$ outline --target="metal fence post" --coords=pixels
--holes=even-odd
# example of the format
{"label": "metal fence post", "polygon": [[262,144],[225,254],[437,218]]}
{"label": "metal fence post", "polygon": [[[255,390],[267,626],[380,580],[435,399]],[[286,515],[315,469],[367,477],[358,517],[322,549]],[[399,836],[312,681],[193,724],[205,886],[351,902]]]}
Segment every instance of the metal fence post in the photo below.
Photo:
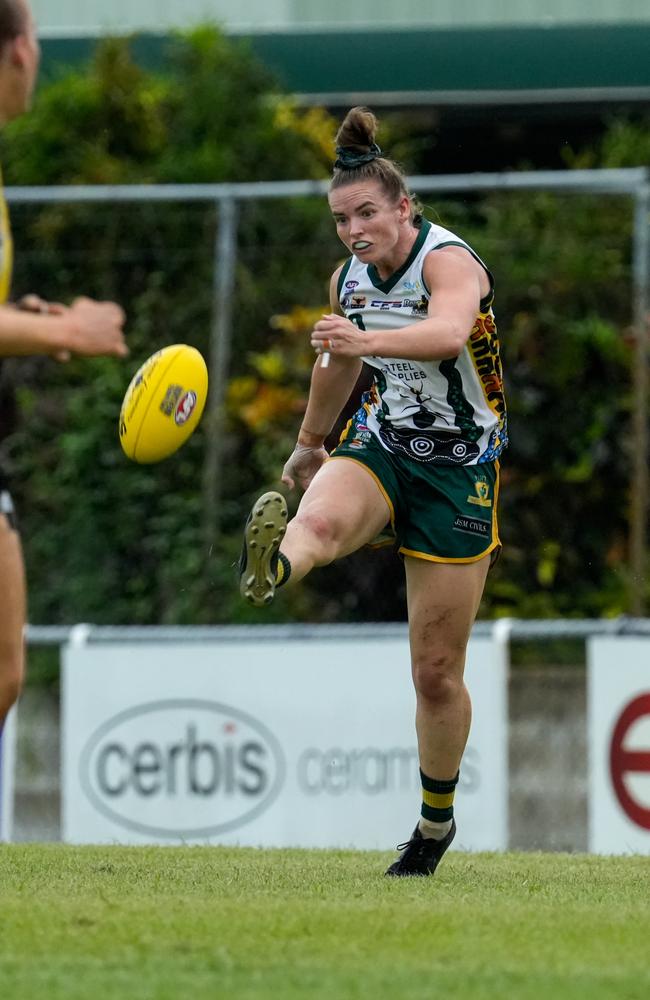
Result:
{"label": "metal fence post", "polygon": [[648,464],[650,460],[648,422],[648,335],[650,324],[650,302],[649,298],[650,266],[650,186],[647,181],[636,189],[634,200],[633,286],[633,311],[635,339],[633,385],[633,465],[631,481],[630,560],[630,613],[637,616],[643,615],[646,607],[645,593],[647,574],[647,549],[649,502],[649,485]]}
{"label": "metal fence post", "polygon": [[213,303],[209,362],[209,391],[205,424],[206,445],[203,478],[203,537],[206,553],[211,550],[219,534],[219,503],[223,478],[224,411],[231,352],[233,307],[237,250],[237,236],[238,206],[235,198],[228,195],[215,201],[218,218],[215,239],[213,280]]}

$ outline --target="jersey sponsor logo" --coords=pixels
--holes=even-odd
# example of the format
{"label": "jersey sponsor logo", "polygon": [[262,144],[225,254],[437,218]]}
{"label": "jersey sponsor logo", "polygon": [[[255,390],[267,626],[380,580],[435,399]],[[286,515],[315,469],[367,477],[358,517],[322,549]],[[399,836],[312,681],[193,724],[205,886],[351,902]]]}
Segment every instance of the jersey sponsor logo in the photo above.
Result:
{"label": "jersey sponsor logo", "polygon": [[372,434],[364,423],[363,425],[356,424],[353,435],[350,439],[346,439],[341,442],[344,445],[355,450],[362,450],[368,442],[370,442],[372,438]]}
{"label": "jersey sponsor logo", "polygon": [[366,307],[367,301],[367,297],[364,295],[350,295],[350,309],[362,309]]}
{"label": "jersey sponsor logo", "polygon": [[390,300],[386,301],[382,300],[371,300],[371,308],[378,308],[381,310],[388,310],[394,308],[402,308],[403,304],[402,300]]}
{"label": "jersey sponsor logo", "polygon": [[411,316],[426,316],[428,311],[428,299],[423,294],[419,301],[414,301],[411,307]]}
{"label": "jersey sponsor logo", "polygon": [[487,538],[490,533],[490,522],[484,521],[480,519],[466,516],[458,514],[455,518],[453,525],[454,530],[476,535]]}
{"label": "jersey sponsor logo", "polygon": [[403,286],[406,291],[412,293],[416,293],[421,291],[423,287],[419,279],[414,281],[404,281]]}
{"label": "jersey sponsor logo", "polygon": [[[424,382],[427,378],[426,372],[419,368],[414,367],[410,362],[390,362],[380,368],[382,373],[390,375],[403,381],[413,381],[417,379],[422,382],[420,393],[423,392]],[[433,398],[429,395],[428,399]]]}
{"label": "jersey sponsor logo", "polygon": [[350,291],[354,290],[359,284],[359,281],[355,280],[349,280],[345,282],[345,288]]}

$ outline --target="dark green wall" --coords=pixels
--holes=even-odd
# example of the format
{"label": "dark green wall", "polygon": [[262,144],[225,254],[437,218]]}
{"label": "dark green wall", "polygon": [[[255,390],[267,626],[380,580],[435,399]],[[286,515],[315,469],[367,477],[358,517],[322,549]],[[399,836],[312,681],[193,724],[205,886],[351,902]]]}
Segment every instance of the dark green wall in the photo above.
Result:
{"label": "dark green wall", "polygon": [[[650,24],[625,25],[422,31],[351,31],[339,33],[264,34],[249,39],[254,51],[275,71],[288,88],[298,93],[335,93],[393,91],[434,91],[537,90],[573,88],[650,88]],[[44,40],[44,76],[51,76],[61,64],[77,63],[87,56],[93,43],[90,39]],[[148,67],[161,63],[170,44],[167,36],[142,36],[134,42],[138,56]]]}

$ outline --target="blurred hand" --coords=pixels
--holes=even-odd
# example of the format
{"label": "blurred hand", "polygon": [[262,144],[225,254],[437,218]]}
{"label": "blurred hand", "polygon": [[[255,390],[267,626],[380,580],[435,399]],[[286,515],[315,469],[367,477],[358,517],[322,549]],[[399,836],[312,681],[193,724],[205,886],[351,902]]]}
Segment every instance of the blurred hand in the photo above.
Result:
{"label": "blurred hand", "polygon": [[60,303],[52,303],[45,300],[35,294],[27,294],[20,299],[17,303],[18,310],[29,312],[47,314],[61,314],[66,311],[66,307]]}
{"label": "blurred hand", "polygon": [[120,306],[112,302],[98,302],[85,297],[81,297],[74,300],[70,308],[66,311],[73,330],[71,351],[76,355],[91,357],[100,356],[126,357],[129,351],[124,339],[123,329],[125,314]]}
{"label": "blurred hand", "polygon": [[284,467],[281,481],[294,490],[296,480],[303,490],[307,489],[316,474],[328,457],[328,453],[322,445],[314,447],[303,445],[298,443]]}

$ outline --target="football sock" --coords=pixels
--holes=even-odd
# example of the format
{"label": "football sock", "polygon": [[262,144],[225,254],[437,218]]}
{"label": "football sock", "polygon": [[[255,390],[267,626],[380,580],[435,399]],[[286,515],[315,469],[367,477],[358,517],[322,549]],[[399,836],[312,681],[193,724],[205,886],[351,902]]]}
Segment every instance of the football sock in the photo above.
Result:
{"label": "football sock", "polygon": [[453,817],[453,806],[455,791],[459,778],[458,772],[454,779],[439,780],[428,777],[420,769],[420,774],[422,786],[422,798],[421,817],[418,824],[421,835],[426,838],[441,839],[445,837],[451,828]]}
{"label": "football sock", "polygon": [[291,573],[291,564],[289,560],[282,552],[278,552],[278,560],[276,568],[276,586],[279,587],[287,583]]}

